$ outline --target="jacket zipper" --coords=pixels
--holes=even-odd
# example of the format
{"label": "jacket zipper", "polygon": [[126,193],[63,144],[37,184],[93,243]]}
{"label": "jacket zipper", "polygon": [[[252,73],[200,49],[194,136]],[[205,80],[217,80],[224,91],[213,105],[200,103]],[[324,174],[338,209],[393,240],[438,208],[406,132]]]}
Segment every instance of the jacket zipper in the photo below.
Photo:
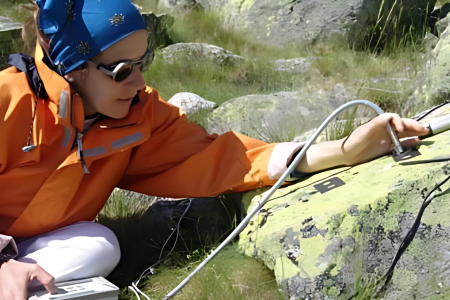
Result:
{"label": "jacket zipper", "polygon": [[83,154],[82,145],[82,140],[83,134],[76,131],[77,144],[78,148],[78,155],[80,159],[83,169],[84,173],[86,174],[90,174],[90,172],[85,162]]}

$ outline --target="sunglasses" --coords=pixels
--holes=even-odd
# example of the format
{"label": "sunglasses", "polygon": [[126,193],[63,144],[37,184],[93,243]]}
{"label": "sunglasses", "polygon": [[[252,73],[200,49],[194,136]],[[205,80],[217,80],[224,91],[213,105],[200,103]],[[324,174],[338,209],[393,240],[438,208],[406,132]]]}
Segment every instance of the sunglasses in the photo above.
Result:
{"label": "sunglasses", "polygon": [[120,82],[125,80],[133,71],[135,66],[139,67],[142,73],[143,72],[147,71],[153,61],[154,57],[154,51],[150,49],[147,49],[144,55],[140,58],[136,60],[128,60],[117,62],[113,64],[106,65],[102,64],[97,64],[90,60],[88,61],[97,67],[96,68],[105,74],[109,76],[116,82]]}

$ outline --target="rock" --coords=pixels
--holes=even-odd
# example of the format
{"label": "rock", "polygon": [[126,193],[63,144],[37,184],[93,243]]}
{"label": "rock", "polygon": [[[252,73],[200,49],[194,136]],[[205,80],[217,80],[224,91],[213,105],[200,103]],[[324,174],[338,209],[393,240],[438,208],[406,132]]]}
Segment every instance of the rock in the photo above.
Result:
{"label": "rock", "polygon": [[163,48],[173,44],[172,40],[169,36],[167,32],[169,28],[173,26],[174,22],[174,18],[171,16],[166,14],[156,15],[152,13],[143,13],[142,15],[146,23],[147,27],[148,44],[150,48],[155,49]]}
{"label": "rock", "polygon": [[432,58],[430,61],[428,69],[428,75],[424,84],[423,92],[424,96],[424,100],[427,105],[430,106],[435,103],[440,103],[447,99],[450,93],[450,25],[441,35],[440,39],[436,46],[432,52]]}
{"label": "rock", "polygon": [[[317,129],[318,128],[314,128],[314,129],[308,131],[300,135],[295,137],[292,141],[293,142],[306,142],[314,133]],[[317,137],[316,142],[320,142],[327,141],[327,136],[326,132],[323,132]]]}
{"label": "rock", "polygon": [[163,49],[162,52],[163,59],[167,60],[168,62],[172,63],[174,58],[179,55],[186,57],[199,57],[203,59],[208,59],[217,65],[222,66],[228,64],[233,64],[238,63],[244,60],[241,56],[236,55],[229,51],[219,47],[205,43],[180,43],[169,46]]}
{"label": "rock", "polygon": [[0,17],[0,70],[4,69],[8,67],[8,59],[10,54],[17,52],[20,50],[23,44],[21,40],[21,36],[22,24],[20,23],[14,22],[8,18],[1,16]]}
{"label": "rock", "polygon": [[180,108],[187,114],[192,114],[196,112],[201,109],[208,110],[213,110],[216,105],[216,103],[206,100],[199,96],[193,93],[186,92],[182,92],[174,95],[168,102],[169,103],[176,106]]}
{"label": "rock", "polygon": [[328,37],[334,34],[344,34],[350,32],[352,37],[350,44],[354,46],[353,39],[360,38],[359,34],[361,30],[365,30],[377,24],[381,4],[385,3],[382,9],[381,21],[378,25],[382,27],[393,6],[391,16],[400,17],[396,24],[398,29],[407,28],[409,33],[409,28],[416,29],[421,32],[426,24],[427,17],[431,11],[427,7],[434,7],[436,0],[403,0],[405,9],[394,0],[385,1],[369,0],[327,0],[317,1],[313,0],[301,1],[245,0],[241,1],[229,0],[197,0],[208,10],[220,10],[226,15],[230,15],[232,23],[251,32],[256,40],[274,45],[297,44],[303,42],[314,42],[324,37]]}
{"label": "rock", "polygon": [[450,11],[450,3],[445,3],[442,7],[436,8],[431,12],[431,15],[429,21],[430,32],[435,35],[439,37],[439,34],[445,30],[446,26],[443,28],[438,28],[436,27],[440,21],[441,20],[445,18],[446,18]]}
{"label": "rock", "polygon": [[144,8],[141,6],[135,3],[133,3],[136,8],[140,11],[143,11]]}
{"label": "rock", "polygon": [[427,33],[423,41],[423,44],[426,50],[429,51],[434,49],[439,41],[439,38],[436,36],[430,33]]}
{"label": "rock", "polygon": [[209,117],[207,128],[208,132],[221,134],[230,130],[240,132],[249,136],[267,141],[291,141],[297,136],[310,130],[318,127],[326,118],[328,114],[347,101],[352,99],[347,95],[331,92],[325,92],[321,91],[313,92],[281,92],[269,95],[250,95],[232,99],[224,103],[216,109],[213,112]]}
{"label": "rock", "polygon": [[302,73],[306,72],[312,63],[310,58],[297,58],[293,59],[281,59],[275,60],[275,64],[276,70],[283,72],[294,73],[292,74]]}
{"label": "rock", "polygon": [[199,10],[203,9],[202,5],[196,1],[194,0],[162,0],[158,2],[158,10],[161,11],[167,11],[173,13],[177,15],[188,11],[196,9]]}
{"label": "rock", "polygon": [[[349,120],[336,120],[329,124],[329,126],[317,137],[316,142],[317,143],[330,140],[334,140],[339,139],[346,136],[351,133],[351,131],[361,125],[367,123],[371,119],[368,117],[363,117],[359,118],[352,119],[353,123],[354,124],[350,125]],[[315,128],[300,135],[294,138],[291,142],[305,142],[313,135],[317,128]],[[364,114],[368,114],[371,110],[364,108],[359,110],[358,115]],[[350,133],[347,129],[351,128]]]}
{"label": "rock", "polygon": [[439,20],[436,24],[436,28],[439,35],[443,33],[450,24],[450,16],[449,16]]}
{"label": "rock", "polygon": [[[419,166],[399,166],[389,155],[352,168],[346,167],[322,172],[293,185],[278,190],[264,207],[264,211],[250,220],[249,225],[240,235],[239,248],[246,255],[261,261],[274,272],[279,288],[286,293],[286,299],[350,299],[358,285],[361,293],[365,290],[366,298],[360,294],[357,299],[369,299],[378,286],[365,286],[361,278],[374,283],[389,267],[403,240],[415,221],[425,196],[434,187],[448,177],[450,169],[446,162]],[[386,290],[373,299],[427,299],[439,289],[442,299],[450,297],[450,224],[448,203],[450,196],[443,188],[443,192],[436,192],[436,196],[424,213],[415,238],[404,253],[396,266],[394,275]],[[432,138],[433,142],[420,147],[423,160],[447,154],[450,130]],[[325,183],[332,177],[339,177],[345,184],[321,195],[313,185]],[[253,191],[243,196],[244,207],[251,211],[261,200],[261,194]],[[424,119],[427,121],[449,113],[450,104]]]}

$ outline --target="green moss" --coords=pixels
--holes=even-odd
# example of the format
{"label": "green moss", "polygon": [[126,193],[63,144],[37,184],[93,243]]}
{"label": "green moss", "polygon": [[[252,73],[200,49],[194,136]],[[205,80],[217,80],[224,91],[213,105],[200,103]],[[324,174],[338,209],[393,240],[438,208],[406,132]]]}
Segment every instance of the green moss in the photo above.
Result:
{"label": "green moss", "polygon": [[[227,300],[229,299],[280,300],[284,299],[278,290],[274,276],[268,269],[259,262],[253,259],[244,256],[238,252],[236,246],[230,246],[225,249],[204,268],[200,273],[195,276],[179,295],[173,299],[185,300],[198,299],[219,299]],[[194,262],[182,268],[174,268],[167,265],[158,269],[155,275],[152,275],[143,285],[143,291],[152,299],[162,299],[164,295],[177,285],[197,266],[199,262]],[[121,300],[131,299],[131,293],[124,290],[121,296]]]}
{"label": "green moss", "polygon": [[325,288],[323,292],[326,296],[327,295],[333,299],[337,298],[341,293],[341,291],[337,288],[333,286],[329,288]]}

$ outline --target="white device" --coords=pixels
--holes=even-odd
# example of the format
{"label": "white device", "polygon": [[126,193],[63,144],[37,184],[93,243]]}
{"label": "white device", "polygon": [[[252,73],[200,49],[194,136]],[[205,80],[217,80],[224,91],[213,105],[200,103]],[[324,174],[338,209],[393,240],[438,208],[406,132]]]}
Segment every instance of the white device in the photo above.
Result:
{"label": "white device", "polygon": [[429,130],[429,132],[427,135],[420,137],[420,139],[424,139],[438,134],[448,130],[450,130],[450,115],[446,115],[431,121],[426,125]]}
{"label": "white device", "polygon": [[28,300],[62,300],[66,299],[87,300],[118,300],[119,288],[102,277],[96,277],[94,278],[70,281],[56,284],[57,290],[56,294],[51,294],[42,286],[33,289],[29,289],[28,294]]}

